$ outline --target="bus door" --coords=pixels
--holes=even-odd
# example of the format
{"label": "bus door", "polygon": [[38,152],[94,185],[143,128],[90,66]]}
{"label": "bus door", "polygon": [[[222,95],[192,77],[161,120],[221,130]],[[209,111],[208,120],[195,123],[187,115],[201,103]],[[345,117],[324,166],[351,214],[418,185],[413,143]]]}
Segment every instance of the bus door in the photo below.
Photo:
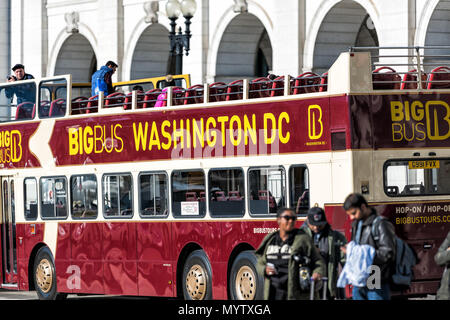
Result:
{"label": "bus door", "polygon": [[2,263],[2,283],[5,285],[13,285],[17,284],[17,258],[16,235],[15,212],[14,180],[9,177],[1,177],[1,241]]}

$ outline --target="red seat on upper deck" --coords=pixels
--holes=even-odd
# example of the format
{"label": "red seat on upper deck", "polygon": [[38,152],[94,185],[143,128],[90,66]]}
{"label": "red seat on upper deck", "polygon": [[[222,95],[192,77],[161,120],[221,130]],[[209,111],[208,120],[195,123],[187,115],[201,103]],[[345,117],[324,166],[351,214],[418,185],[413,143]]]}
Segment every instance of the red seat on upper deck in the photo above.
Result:
{"label": "red seat on upper deck", "polygon": [[265,77],[259,77],[261,78],[254,79],[249,82],[249,97],[250,99],[257,98],[269,97],[270,95],[270,89],[272,85],[272,81]]}
{"label": "red seat on upper deck", "polygon": [[94,96],[89,98],[88,101],[86,113],[88,114],[91,113],[97,113],[98,111],[98,95],[96,95]]}
{"label": "red seat on upper deck", "polygon": [[73,99],[72,98],[71,110],[72,108],[71,114],[74,115],[78,114],[82,114],[86,113],[87,109],[88,99],[89,98],[80,96]]}
{"label": "red seat on upper deck", "polygon": [[66,100],[61,98],[51,102],[50,107],[49,113],[49,117],[53,117],[64,116],[66,112]]}
{"label": "red seat on upper deck", "polygon": [[[176,106],[177,105],[182,105],[184,104],[186,92],[185,92],[184,88],[176,86],[174,86],[172,90],[172,105]],[[166,106],[166,103],[164,103],[164,106]]]}
{"label": "red seat on upper deck", "polygon": [[226,99],[226,101],[237,100],[242,100],[243,98],[243,80],[237,80],[228,84]]}
{"label": "red seat on upper deck", "polygon": [[294,79],[295,81],[293,89],[293,93],[294,95],[299,94],[317,92],[319,91],[320,81],[321,83],[321,78],[318,74],[310,72],[305,72]]}
{"label": "red seat on upper deck", "polygon": [[41,118],[45,118],[49,116],[50,106],[50,101],[44,100],[40,102],[39,109],[39,117]]}
{"label": "red seat on upper deck", "polygon": [[31,102],[23,102],[17,106],[15,119],[17,120],[34,119],[35,115],[35,104]]}
{"label": "red seat on upper deck", "polygon": [[157,88],[149,90],[145,93],[144,98],[143,108],[152,108],[154,107],[157,100],[158,96],[161,92],[161,89]]}
{"label": "red seat on upper deck", "polygon": [[226,100],[226,93],[227,87],[225,83],[223,82],[216,82],[210,85],[209,94],[209,101],[211,102],[224,101]]}
{"label": "red seat on upper deck", "polygon": [[189,88],[185,90],[185,98],[184,103],[185,105],[190,104],[203,103],[204,99],[203,98],[203,94],[204,86],[199,84],[195,85],[194,85]]}
{"label": "red seat on upper deck", "polygon": [[[394,89],[396,90],[400,89],[401,78],[397,72],[393,68],[387,67],[380,67],[373,71],[372,75],[373,89],[376,90],[390,90]],[[387,72],[380,72],[385,71]]]}
{"label": "red seat on upper deck", "polygon": [[[279,76],[281,77],[278,77],[272,81],[272,87],[270,96],[272,97],[277,96],[283,96],[284,94],[284,89],[285,81],[284,76]],[[291,85],[290,94],[294,93],[293,92],[292,86],[293,86],[295,80],[293,79],[291,79],[290,84]]]}
{"label": "red seat on upper deck", "polygon": [[125,94],[124,94],[120,92],[115,92],[105,97],[104,102],[104,106],[105,108],[118,107],[123,107],[125,100]]}
{"label": "red seat on upper deck", "polygon": [[[409,70],[407,74],[406,72],[403,77],[400,89],[402,90],[411,89],[417,89],[418,87],[418,83],[417,79],[418,77],[418,73],[416,69]],[[427,74],[422,72],[422,77],[421,75],[422,81],[422,89],[426,89],[427,87]]]}
{"label": "red seat on upper deck", "polygon": [[439,89],[450,88],[450,68],[449,68],[445,66],[441,66],[436,68],[431,71],[429,76],[427,89]]}
{"label": "red seat on upper deck", "polygon": [[[126,95],[124,103],[124,110],[131,110],[132,108],[132,92],[131,92]],[[138,91],[137,94],[137,109],[143,108],[143,104],[145,96],[145,93],[141,92],[143,91]]]}

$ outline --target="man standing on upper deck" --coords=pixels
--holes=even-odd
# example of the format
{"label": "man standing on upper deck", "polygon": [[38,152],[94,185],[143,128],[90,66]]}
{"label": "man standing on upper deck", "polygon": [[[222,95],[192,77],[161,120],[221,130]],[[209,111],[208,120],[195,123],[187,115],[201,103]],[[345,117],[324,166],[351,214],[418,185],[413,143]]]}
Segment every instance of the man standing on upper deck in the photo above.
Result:
{"label": "man standing on upper deck", "polygon": [[[28,85],[24,85],[6,88],[5,91],[6,97],[9,99],[13,98],[13,95],[16,94],[17,100],[17,106],[24,102],[31,102],[35,103],[36,91],[35,86],[27,84]],[[34,79],[34,77],[30,74],[25,73],[25,69],[24,65],[20,64],[16,64],[12,69],[15,74],[8,77],[8,82],[12,82],[28,80]]]}
{"label": "man standing on upper deck", "polygon": [[108,62],[92,75],[91,84],[92,92],[92,96],[98,95],[100,91],[103,91],[105,96],[113,93],[114,89],[112,83],[112,76],[116,71],[118,67],[116,63],[112,61],[108,61]]}

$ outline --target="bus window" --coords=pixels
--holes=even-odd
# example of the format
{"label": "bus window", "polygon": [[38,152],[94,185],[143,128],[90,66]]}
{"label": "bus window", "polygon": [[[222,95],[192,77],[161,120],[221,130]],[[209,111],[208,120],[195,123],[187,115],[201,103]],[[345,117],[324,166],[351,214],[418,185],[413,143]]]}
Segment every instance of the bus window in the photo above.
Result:
{"label": "bus window", "polygon": [[25,209],[24,211],[26,220],[37,220],[38,210],[37,184],[36,179],[35,178],[26,178],[24,181],[24,201]]}
{"label": "bus window", "polygon": [[169,201],[168,194],[168,179],[165,173],[147,173],[139,175],[139,187],[140,201],[139,205],[140,215],[143,217],[167,216],[168,214]]}
{"label": "bus window", "polygon": [[41,202],[41,216],[43,219],[60,218],[67,218],[67,199],[66,184],[67,186],[66,178],[62,177],[51,177],[49,178],[43,178],[40,180]]}
{"label": "bus window", "polygon": [[54,80],[42,81],[39,86],[39,94],[38,113],[40,118],[57,117],[63,117],[66,113],[67,84],[66,79],[60,79]]}
{"label": "bus window", "polygon": [[384,165],[384,189],[386,194],[391,197],[406,196],[429,195],[446,195],[450,194],[450,159],[437,159],[423,159],[389,160]]}
{"label": "bus window", "polygon": [[276,213],[278,209],[285,206],[285,172],[283,168],[249,168],[248,178],[250,205],[250,214],[271,214]]}
{"label": "bus window", "polygon": [[209,170],[209,208],[211,216],[243,216],[245,212],[245,196],[244,174],[242,169],[231,169],[227,170],[215,169]]}
{"label": "bus window", "polygon": [[103,175],[103,194],[104,212],[104,216],[109,218],[120,217],[131,217],[133,213],[132,208],[132,201],[133,197],[132,192],[132,176],[129,174],[122,174],[118,175]]}
{"label": "bus window", "polygon": [[290,208],[298,214],[306,214],[310,206],[309,201],[309,172],[306,166],[301,165],[299,166],[292,166],[289,171],[290,198]]}
{"label": "bus window", "polygon": [[96,175],[90,174],[92,175],[86,175],[72,176],[70,180],[71,206],[71,214],[73,219],[95,219],[98,214],[97,180]]}
{"label": "bus window", "polygon": [[205,176],[203,170],[195,170],[187,171],[177,170],[172,172],[172,180],[171,184],[172,190],[172,207],[173,215],[178,217],[182,216],[183,217],[188,216],[203,217],[206,213],[205,180]]}

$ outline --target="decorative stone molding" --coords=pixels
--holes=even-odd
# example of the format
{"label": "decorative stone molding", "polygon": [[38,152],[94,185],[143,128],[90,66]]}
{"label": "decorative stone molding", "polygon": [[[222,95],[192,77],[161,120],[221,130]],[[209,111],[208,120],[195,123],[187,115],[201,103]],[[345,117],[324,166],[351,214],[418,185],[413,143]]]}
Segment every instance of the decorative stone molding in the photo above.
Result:
{"label": "decorative stone molding", "polygon": [[233,11],[237,13],[244,13],[248,12],[248,4],[246,0],[234,0],[235,4],[234,3]]}
{"label": "decorative stone molding", "polygon": [[144,3],[144,9],[146,13],[145,20],[146,23],[151,23],[153,24],[158,23],[158,19],[159,3],[158,1],[149,1]]}
{"label": "decorative stone molding", "polygon": [[65,19],[67,26],[66,24],[66,29],[65,29],[67,33],[77,33],[79,32],[79,28],[78,24],[80,20],[79,18],[79,14],[80,13],[76,12],[65,13]]}

